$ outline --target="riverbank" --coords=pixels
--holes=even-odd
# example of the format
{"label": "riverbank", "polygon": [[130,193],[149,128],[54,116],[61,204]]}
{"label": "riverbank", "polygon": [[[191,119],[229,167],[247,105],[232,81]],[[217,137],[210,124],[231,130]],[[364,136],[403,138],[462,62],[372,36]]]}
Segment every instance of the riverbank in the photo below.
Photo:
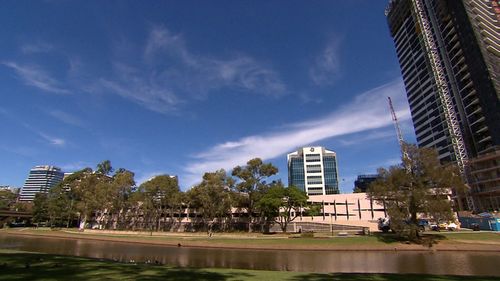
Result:
{"label": "riverbank", "polygon": [[475,281],[484,280],[500,280],[500,277],[472,276],[444,276],[413,274],[384,274],[332,273],[328,274],[300,272],[248,270],[204,268],[176,268],[153,263],[149,264],[121,263],[111,261],[63,256],[7,250],[0,249],[0,280],[66,280],[70,277],[72,281],[85,280],[182,280],[242,280],[288,280],[292,281],[307,280],[315,281],[328,280],[351,281],[361,280],[398,281],[442,281],[465,280]]}
{"label": "riverbank", "polygon": [[436,233],[426,234],[424,242],[419,245],[398,240],[394,235],[379,233],[367,236],[330,237],[324,234],[313,238],[308,238],[297,235],[276,234],[272,235],[267,235],[255,233],[218,233],[211,237],[203,233],[140,233],[111,231],[88,231],[80,232],[76,229],[63,229],[59,230],[25,228],[1,229],[0,234],[45,237],[65,239],[84,239],[102,241],[108,241],[176,247],[211,248],[249,249],[262,250],[284,250],[349,251],[465,251],[479,251],[500,252],[500,233],[484,232],[472,232]]}

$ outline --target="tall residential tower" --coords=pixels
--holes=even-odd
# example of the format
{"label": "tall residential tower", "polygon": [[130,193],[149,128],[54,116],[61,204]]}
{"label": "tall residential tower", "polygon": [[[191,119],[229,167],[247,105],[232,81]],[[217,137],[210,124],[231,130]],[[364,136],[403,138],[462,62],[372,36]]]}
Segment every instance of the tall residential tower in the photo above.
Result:
{"label": "tall residential tower", "polygon": [[47,193],[50,188],[58,184],[63,180],[64,174],[59,167],[51,166],[46,166],[36,166],[32,169],[31,169],[28,177],[23,187],[22,188],[19,200],[22,201],[32,201],[37,193]]}
{"label": "tall residential tower", "polygon": [[309,195],[322,195],[339,194],[338,177],[337,160],[335,152],[327,150],[322,147],[303,147],[297,151],[287,155],[288,165],[289,185],[295,186],[304,191]]}
{"label": "tall residential tower", "polygon": [[500,209],[500,57],[500,8],[498,0],[391,0],[386,10],[386,14],[391,34],[394,40],[410,107],[417,140],[419,146],[436,148],[442,163],[456,162],[462,167],[471,189],[472,200],[468,206],[478,211]]}

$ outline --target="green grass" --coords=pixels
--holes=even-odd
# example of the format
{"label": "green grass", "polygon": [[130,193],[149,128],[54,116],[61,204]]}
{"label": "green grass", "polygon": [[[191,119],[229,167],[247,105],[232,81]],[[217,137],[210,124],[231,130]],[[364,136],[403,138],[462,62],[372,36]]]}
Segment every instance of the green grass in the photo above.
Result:
{"label": "green grass", "polygon": [[[64,230],[36,229],[12,229],[8,230],[0,230],[0,234],[7,231],[11,233],[19,233],[39,235],[55,235],[61,237],[103,239],[111,239],[123,241],[166,244],[175,245],[179,243],[185,246],[240,247],[263,248],[274,248],[281,249],[285,248],[296,249],[302,249],[306,248],[317,249],[341,247],[350,247],[359,248],[366,247],[367,249],[374,248],[395,247],[405,241],[402,240],[393,234],[387,234],[377,233],[367,236],[332,237],[327,234],[315,234],[316,238],[304,238],[297,234],[288,236],[281,234],[268,235],[241,233],[217,233],[211,237],[207,237],[204,233],[169,234],[162,236],[157,235],[149,236],[146,232],[139,235],[129,234],[81,233],[74,230],[68,233]],[[493,244],[500,245],[500,233],[470,232],[427,232],[421,242],[421,245],[434,244],[443,242],[448,245],[455,244],[459,244],[465,241],[469,241],[469,244],[474,243]]]}
{"label": "green grass", "polygon": [[297,281],[301,280],[310,281],[337,280],[341,281],[356,280],[366,281],[370,280],[387,281],[440,281],[463,280],[500,280],[500,278],[493,277],[461,276],[446,276],[403,274],[328,274],[295,272],[225,269],[201,268],[175,268],[159,265],[129,264],[92,259],[33,253],[4,250],[0,249],[0,280],[69,280],[73,281],[84,280],[147,280],[187,280],[235,280],[258,280],[262,281],[269,280],[284,280]]}
{"label": "green grass", "polygon": [[500,233],[486,232],[471,232],[473,233],[467,232],[442,232],[444,233],[439,233],[439,235],[443,235],[447,239],[451,241],[456,240],[462,240],[479,241],[483,241],[500,242]]}

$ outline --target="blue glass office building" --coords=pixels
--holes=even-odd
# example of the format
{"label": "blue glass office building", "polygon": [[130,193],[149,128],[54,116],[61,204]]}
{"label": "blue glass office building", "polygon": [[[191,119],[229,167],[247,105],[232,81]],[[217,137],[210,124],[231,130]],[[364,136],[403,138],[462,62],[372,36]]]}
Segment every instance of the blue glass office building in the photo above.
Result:
{"label": "blue glass office building", "polygon": [[39,193],[47,193],[50,188],[58,184],[63,180],[64,174],[60,168],[52,166],[37,166],[30,170],[30,173],[21,191],[19,201],[33,201],[36,194]]}
{"label": "blue glass office building", "polygon": [[322,195],[339,194],[337,161],[335,152],[327,150],[322,147],[303,147],[297,151],[287,155],[288,163],[289,186],[293,185],[304,191],[309,195]]}

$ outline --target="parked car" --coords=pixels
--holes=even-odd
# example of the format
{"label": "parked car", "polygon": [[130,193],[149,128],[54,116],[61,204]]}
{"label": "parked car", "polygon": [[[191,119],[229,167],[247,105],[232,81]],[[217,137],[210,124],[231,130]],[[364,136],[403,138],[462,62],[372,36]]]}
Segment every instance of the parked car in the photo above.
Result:
{"label": "parked car", "polygon": [[[385,233],[390,231],[394,229],[391,227],[390,218],[386,217],[387,218],[379,218],[378,221],[378,229],[383,232]],[[422,232],[431,229],[430,226],[429,221],[426,219],[419,219],[418,222],[418,227],[420,232]],[[409,220],[404,222],[409,225],[410,224]]]}
{"label": "parked car", "polygon": [[390,231],[391,230],[390,225],[390,220],[387,216],[386,218],[379,218],[378,221],[378,229],[383,232],[386,233]]}
{"label": "parked car", "polygon": [[437,223],[433,222],[434,223],[430,223],[430,229],[434,231],[439,231],[439,227]]}
{"label": "parked car", "polygon": [[450,222],[447,226],[446,230],[447,229],[449,231],[456,231],[458,229],[458,225],[456,223],[452,222]]}
{"label": "parked car", "polygon": [[428,220],[426,219],[419,219],[418,221],[419,229],[421,232],[426,231],[431,229],[431,226]]}
{"label": "parked car", "polygon": [[458,225],[454,222],[441,222],[437,224],[431,224],[431,230],[438,231],[446,230],[449,231],[455,231],[458,229]]}
{"label": "parked car", "polygon": [[470,228],[474,231],[480,231],[480,225],[477,223],[472,223],[471,225],[470,223]]}

